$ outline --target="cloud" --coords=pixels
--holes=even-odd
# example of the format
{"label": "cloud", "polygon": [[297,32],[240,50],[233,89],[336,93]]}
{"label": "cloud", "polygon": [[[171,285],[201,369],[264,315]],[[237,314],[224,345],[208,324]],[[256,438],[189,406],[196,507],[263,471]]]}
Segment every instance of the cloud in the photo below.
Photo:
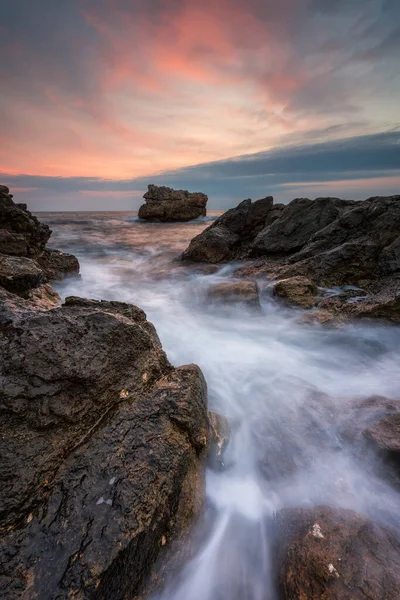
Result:
{"label": "cloud", "polygon": [[324,131],[327,139],[345,128],[347,136],[360,134],[366,129],[383,129],[398,118],[400,4],[394,0],[355,0],[351,2],[320,0],[190,0],[133,2],[126,0],[70,0],[66,2],[20,0],[2,7],[2,50],[0,61],[2,93],[0,100],[0,163],[6,172],[36,175],[130,179],[164,171],[282,146],[289,139],[305,143],[316,130]]}
{"label": "cloud", "polygon": [[327,195],[359,197],[400,193],[400,130],[394,130],[383,133],[345,138],[300,146],[286,146],[281,148],[154,174],[150,176],[116,180],[111,180],[98,177],[51,177],[24,175],[0,174],[0,179],[12,188],[30,189],[21,197],[37,210],[42,209],[55,210],[60,207],[70,209],[135,210],[141,203],[141,197],[149,183],[206,192],[210,198],[210,208],[227,208],[246,197],[257,198],[272,194],[280,201],[287,201],[298,195]]}

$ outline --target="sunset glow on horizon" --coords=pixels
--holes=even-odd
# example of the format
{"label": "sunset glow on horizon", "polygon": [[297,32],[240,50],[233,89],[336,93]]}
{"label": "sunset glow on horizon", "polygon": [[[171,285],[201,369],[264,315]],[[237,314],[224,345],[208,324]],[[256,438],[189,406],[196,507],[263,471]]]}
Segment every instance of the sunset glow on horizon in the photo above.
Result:
{"label": "sunset glow on horizon", "polygon": [[62,4],[44,0],[34,4],[25,0],[5,6],[2,32],[8,39],[3,49],[2,68],[0,171],[20,188],[31,187],[20,176],[59,178],[98,178],[117,181],[143,178],[192,166],[275,149],[388,131],[397,125],[399,114],[399,4],[390,0],[369,0],[333,3],[323,0],[283,0],[279,3],[262,0],[202,0],[149,0],[75,0]]}

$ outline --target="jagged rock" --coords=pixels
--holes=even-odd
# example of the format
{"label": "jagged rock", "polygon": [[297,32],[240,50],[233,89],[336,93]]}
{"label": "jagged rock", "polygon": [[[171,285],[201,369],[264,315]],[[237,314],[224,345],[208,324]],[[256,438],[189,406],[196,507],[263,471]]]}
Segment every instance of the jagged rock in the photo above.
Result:
{"label": "jagged rock", "polygon": [[273,197],[269,197],[253,202],[249,199],[243,201],[235,208],[227,211],[200,234],[191,241],[189,246],[182,255],[182,259],[198,262],[207,262],[216,263],[231,260],[240,256],[250,243],[263,228],[267,217],[273,205]]}
{"label": "jagged rock", "polygon": [[191,193],[186,190],[176,190],[163,186],[148,185],[148,191],[144,194],[145,204],[140,207],[138,214],[139,218],[151,221],[187,221],[201,217],[206,215],[206,208],[208,197],[204,194],[199,192]]}
{"label": "jagged rock", "polygon": [[4,288],[8,291],[26,297],[30,290],[41,285],[47,281],[46,276],[42,269],[38,266],[34,260],[24,257],[0,255],[0,286]]}
{"label": "jagged rock", "polygon": [[298,276],[278,281],[273,288],[273,295],[283,299],[290,304],[304,308],[311,308],[315,303],[317,292],[317,286],[312,281],[305,277]]}
{"label": "jagged rock", "polygon": [[207,445],[208,433],[206,386],[200,370],[195,365],[173,368],[166,358],[154,328],[140,309],[129,304],[69,298],[61,308],[41,312],[29,309],[22,299],[15,313],[0,302],[0,376],[2,384],[1,404],[0,525],[2,531],[0,588],[7,599],[12,600],[25,596],[45,600],[52,598],[87,598],[107,600],[120,600],[137,594],[160,551],[190,523],[200,508],[203,488],[202,454]]}
{"label": "jagged rock", "polygon": [[290,254],[298,251],[308,243],[314,234],[336,220],[347,201],[336,198],[319,198],[312,200],[305,198],[297,198],[287,205],[276,220],[269,226],[263,229],[255,239],[252,245],[252,255],[257,256]]}
{"label": "jagged rock", "polygon": [[[27,299],[32,289],[52,279],[62,279],[67,275],[79,273],[79,263],[76,257],[56,250],[44,248],[52,232],[48,226],[42,223],[27,210],[26,204],[15,204],[6,186],[0,186],[0,286]],[[52,301],[42,297],[42,301],[50,305]],[[37,295],[41,295],[40,290]]]}
{"label": "jagged rock", "polygon": [[228,419],[224,416],[213,411],[208,412],[210,431],[210,445],[212,465],[219,467],[224,467],[223,459],[226,448],[230,440],[231,430]]}
{"label": "jagged rock", "polygon": [[276,525],[280,593],[282,600],[366,600],[397,600],[400,596],[400,544],[390,531],[379,526],[368,518],[349,510],[321,506],[316,508],[304,509],[285,509],[278,511],[275,521]]}
{"label": "jagged rock", "polygon": [[46,248],[36,259],[38,263],[50,280],[59,280],[63,279],[67,276],[78,274],[80,267],[78,259],[74,255],[62,252],[54,249]]}
{"label": "jagged rock", "polygon": [[256,283],[253,281],[237,281],[235,282],[230,281],[218,283],[211,287],[208,293],[208,298],[211,300],[226,303],[242,303],[251,308],[260,309],[260,302]]}
{"label": "jagged rock", "polygon": [[[7,254],[15,254],[29,256],[35,255],[43,250],[52,232],[47,225],[43,224],[33,215],[28,211],[25,204],[17,204],[12,200],[12,196],[7,192],[3,191],[0,194],[0,231],[4,230],[10,233],[9,240],[11,251],[6,250],[7,235],[3,231],[0,240],[1,251]],[[23,255],[22,251],[25,247],[22,238],[24,238],[26,246],[26,250]],[[7,186],[2,186],[2,190],[8,190]]]}

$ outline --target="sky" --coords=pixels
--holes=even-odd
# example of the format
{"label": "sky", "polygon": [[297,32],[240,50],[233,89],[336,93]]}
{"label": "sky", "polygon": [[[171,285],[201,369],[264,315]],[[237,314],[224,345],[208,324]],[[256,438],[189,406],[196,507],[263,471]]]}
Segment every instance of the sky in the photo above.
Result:
{"label": "sky", "polygon": [[227,208],[248,197],[257,198],[272,194],[278,203],[299,196],[337,196],[355,198],[400,193],[400,0],[65,0],[0,0],[0,28],[3,46],[0,55],[0,182],[10,186],[17,201],[26,202],[32,210],[136,210],[149,182],[208,193],[210,208]]}

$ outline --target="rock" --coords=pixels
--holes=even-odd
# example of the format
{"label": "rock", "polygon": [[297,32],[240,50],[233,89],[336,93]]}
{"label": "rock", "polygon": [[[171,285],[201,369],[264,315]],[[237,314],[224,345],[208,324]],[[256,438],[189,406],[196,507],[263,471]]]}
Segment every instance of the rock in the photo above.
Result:
{"label": "rock", "polygon": [[336,320],[333,314],[327,310],[317,310],[315,311],[301,314],[301,315],[297,321],[302,324],[313,325],[332,325],[339,326],[341,321]]}
{"label": "rock", "polygon": [[25,257],[18,257],[14,256],[0,255],[0,286],[13,293],[26,297],[31,289],[41,285],[47,281],[46,275],[33,260]]}
{"label": "rock", "polygon": [[249,199],[243,201],[235,208],[227,211],[200,234],[191,241],[189,246],[182,255],[182,259],[197,262],[205,262],[218,263],[234,259],[240,256],[257,234],[264,227],[266,218],[273,206],[273,197],[269,197],[253,202]]}
{"label": "rock", "polygon": [[297,277],[293,277],[279,281],[273,286],[273,295],[280,298],[284,299],[287,303],[304,308],[311,308],[315,303],[317,292],[318,291],[316,285],[306,277],[298,276]]}
{"label": "rock", "polygon": [[312,200],[305,198],[297,198],[288,204],[281,212],[279,217],[269,226],[263,229],[255,239],[252,245],[252,256],[264,256],[274,254],[283,255],[297,252],[305,246],[313,235],[337,219],[337,218],[347,201],[336,198],[319,198]]}
{"label": "rock", "polygon": [[233,282],[230,281],[226,282],[222,282],[211,287],[208,293],[209,300],[227,303],[242,303],[247,305],[248,307],[260,309],[260,302],[256,283],[253,281],[239,281]]}
{"label": "rock", "polygon": [[[47,225],[40,223],[38,219],[28,211],[25,204],[16,204],[8,192],[2,191],[0,194],[0,230],[2,234],[0,237],[0,245],[2,253],[30,256],[35,255],[43,250],[52,232]],[[6,249],[7,235],[4,231],[8,232],[9,236],[10,251]],[[7,190],[7,186],[1,186],[3,190]],[[25,254],[21,253],[25,248]]]}
{"label": "rock", "polygon": [[216,468],[224,468],[224,460],[223,462],[224,453],[229,442],[231,434],[231,430],[228,419],[224,416],[211,410],[208,414],[210,430],[210,436],[211,462]]}
{"label": "rock", "polygon": [[304,509],[285,509],[278,511],[276,516],[277,550],[281,598],[285,600],[366,600],[397,600],[400,596],[400,544],[390,531],[379,526],[368,518],[349,510],[321,506],[316,508]]}
{"label": "rock", "polygon": [[396,464],[400,470],[400,412],[394,412],[394,414],[390,414],[379,420],[373,425],[364,430],[363,434],[385,458]]}
{"label": "rock", "polygon": [[61,280],[70,275],[75,275],[79,274],[80,265],[78,260],[74,255],[62,252],[54,249],[47,248],[36,258],[37,262],[46,274],[47,277],[51,280]]}
{"label": "rock", "polygon": [[192,194],[186,190],[176,190],[163,186],[148,185],[148,191],[144,194],[145,204],[140,207],[138,214],[139,218],[151,221],[187,221],[201,217],[206,215],[206,207],[208,198],[205,194],[197,192]]}
{"label": "rock", "polygon": [[0,376],[2,383],[1,405],[0,524],[2,531],[0,588],[8,600],[29,597],[45,600],[52,598],[88,598],[108,600],[121,600],[138,594],[160,551],[193,521],[200,508],[203,492],[202,456],[207,446],[208,430],[206,386],[199,368],[195,364],[174,369],[166,358],[154,328],[140,309],[129,304],[69,298],[62,307],[48,311],[29,310],[21,299],[15,312],[0,303]]}

